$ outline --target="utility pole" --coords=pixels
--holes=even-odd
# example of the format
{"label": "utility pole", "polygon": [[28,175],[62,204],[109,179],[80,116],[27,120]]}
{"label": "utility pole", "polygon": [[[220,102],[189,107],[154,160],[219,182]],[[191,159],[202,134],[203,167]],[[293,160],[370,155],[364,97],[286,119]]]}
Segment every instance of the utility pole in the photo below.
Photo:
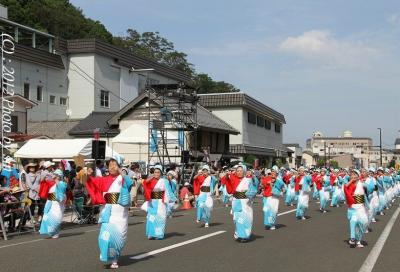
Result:
{"label": "utility pole", "polygon": [[327,166],[326,159],[327,158],[326,154],[327,156],[326,151],[326,141],[322,142],[324,143],[324,165],[325,169]]}
{"label": "utility pole", "polygon": [[380,150],[380,167],[384,166],[383,165],[382,158],[382,129],[380,128],[378,128],[379,132],[380,142],[379,146]]}

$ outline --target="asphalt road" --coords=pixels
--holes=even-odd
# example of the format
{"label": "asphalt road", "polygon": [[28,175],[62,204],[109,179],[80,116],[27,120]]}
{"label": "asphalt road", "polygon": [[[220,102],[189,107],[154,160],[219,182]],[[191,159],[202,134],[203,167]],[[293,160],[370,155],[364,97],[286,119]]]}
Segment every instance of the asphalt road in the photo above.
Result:
{"label": "asphalt road", "polygon": [[[195,222],[195,209],[177,212],[173,218],[168,220],[166,238],[161,241],[148,241],[145,236],[145,214],[140,211],[135,211],[135,216],[130,218],[127,243],[122,254],[119,271],[172,271],[176,272],[197,271],[284,271],[310,272],[315,271],[333,271],[348,272],[359,271],[388,223],[400,205],[398,199],[385,216],[378,216],[378,222],[372,225],[372,231],[364,237],[368,245],[362,249],[350,249],[346,242],[349,235],[349,229],[346,217],[346,207],[330,208],[330,212],[322,215],[318,210],[318,204],[310,202],[309,219],[304,221],[295,219],[293,207],[285,207],[281,199],[278,221],[278,228],[273,231],[264,230],[260,198],[254,205],[254,215],[253,240],[247,243],[239,243],[233,240],[233,224],[229,209],[215,202],[210,228],[203,228]],[[12,238],[8,241],[0,240],[0,271],[41,271],[103,271],[104,267],[98,258],[99,254],[97,246],[98,225],[88,225],[82,227],[78,226],[63,230],[59,240],[44,239],[39,234],[27,234]],[[397,218],[382,250],[379,254],[372,272],[400,272],[400,219]]]}

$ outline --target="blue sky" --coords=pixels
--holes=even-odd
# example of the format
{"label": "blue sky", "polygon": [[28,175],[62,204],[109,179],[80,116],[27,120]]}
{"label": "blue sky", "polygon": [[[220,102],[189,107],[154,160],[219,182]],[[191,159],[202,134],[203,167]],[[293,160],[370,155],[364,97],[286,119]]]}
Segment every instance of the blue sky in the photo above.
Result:
{"label": "blue sky", "polygon": [[174,43],[177,49],[187,53],[197,71],[208,73],[216,80],[223,80],[231,83],[247,93],[284,114],[288,122],[284,129],[284,142],[297,142],[304,146],[306,140],[316,129],[328,136],[338,136],[345,130],[353,130],[353,135],[370,137],[378,144],[378,127],[382,127],[384,147],[392,148],[400,129],[400,1],[348,0],[323,1],[281,0],[212,1],[208,0],[197,1],[178,0],[71,0],[73,4],[83,9],[85,15],[101,22],[115,35],[123,35],[128,27],[142,31],[157,31]]}

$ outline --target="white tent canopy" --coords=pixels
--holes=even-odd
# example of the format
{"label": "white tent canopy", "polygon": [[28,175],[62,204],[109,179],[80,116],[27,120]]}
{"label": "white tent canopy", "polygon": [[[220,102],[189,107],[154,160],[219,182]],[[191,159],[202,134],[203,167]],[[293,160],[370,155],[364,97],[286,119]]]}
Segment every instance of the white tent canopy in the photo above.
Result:
{"label": "white tent canopy", "polygon": [[[14,157],[19,158],[26,158],[39,159],[43,158],[56,159],[71,159],[75,156],[81,155],[87,158],[91,157],[92,149],[92,139],[31,139],[18,150],[14,155]],[[113,151],[110,147],[106,146],[106,160],[113,157],[117,157],[124,158],[115,151]]]}

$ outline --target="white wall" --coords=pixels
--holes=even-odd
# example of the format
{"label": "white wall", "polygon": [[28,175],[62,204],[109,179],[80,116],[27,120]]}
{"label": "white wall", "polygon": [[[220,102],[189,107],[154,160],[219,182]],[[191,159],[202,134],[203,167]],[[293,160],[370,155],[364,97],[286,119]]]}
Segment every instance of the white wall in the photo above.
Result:
{"label": "white wall", "polygon": [[[94,78],[94,58],[93,54],[79,54],[75,55],[72,55],[69,57],[70,61],[74,63],[70,63],[68,69],[69,86],[68,90],[69,98],[69,107],[72,111],[71,118],[84,118],[91,113],[94,109],[94,91],[95,89],[93,80]],[[75,63],[80,69],[79,69],[74,65]],[[83,70],[84,72],[80,71]]]}
{"label": "white wall", "polygon": [[240,132],[240,134],[236,135],[231,135],[229,136],[230,144],[243,144],[243,109],[241,108],[224,108],[226,109],[220,108],[222,109],[214,109],[210,110],[212,113],[221,119]]}
{"label": "white wall", "polygon": [[281,126],[281,132],[276,134],[275,130],[275,123],[271,120],[271,128],[270,130],[263,127],[260,127],[256,124],[252,124],[248,122],[248,114],[247,110],[243,110],[243,143],[249,145],[270,148],[277,149],[281,150],[283,142],[283,126]]}
{"label": "white wall", "polygon": [[[114,64],[114,60],[110,58],[104,57],[99,55],[95,55],[94,71],[95,77],[96,82],[94,92],[94,111],[100,111],[104,112],[108,111],[117,112],[120,108],[120,73],[120,67]],[[100,105],[100,96],[101,90],[109,91],[110,93],[109,100],[110,98],[110,103],[108,108],[102,107]]]}
{"label": "white wall", "polygon": [[[60,97],[67,97],[68,92],[67,87],[67,79],[66,70],[43,66],[33,63],[13,59],[9,65],[9,67],[15,68],[15,73],[14,90],[16,94],[24,95],[24,83],[29,83],[30,91],[29,99],[39,104],[33,108],[28,110],[28,120],[40,121],[45,120],[50,120],[63,119],[67,118],[66,111],[66,107],[59,106],[59,101]],[[43,101],[37,101],[37,86],[42,86]],[[56,96],[56,105],[49,105],[49,94]]]}
{"label": "white wall", "polygon": [[120,101],[120,109],[122,109],[127,103],[128,102],[132,101],[134,98],[138,96],[139,80],[139,75],[135,73],[130,72],[127,68],[122,67],[120,70],[121,74],[120,75],[120,97],[122,98]]}

